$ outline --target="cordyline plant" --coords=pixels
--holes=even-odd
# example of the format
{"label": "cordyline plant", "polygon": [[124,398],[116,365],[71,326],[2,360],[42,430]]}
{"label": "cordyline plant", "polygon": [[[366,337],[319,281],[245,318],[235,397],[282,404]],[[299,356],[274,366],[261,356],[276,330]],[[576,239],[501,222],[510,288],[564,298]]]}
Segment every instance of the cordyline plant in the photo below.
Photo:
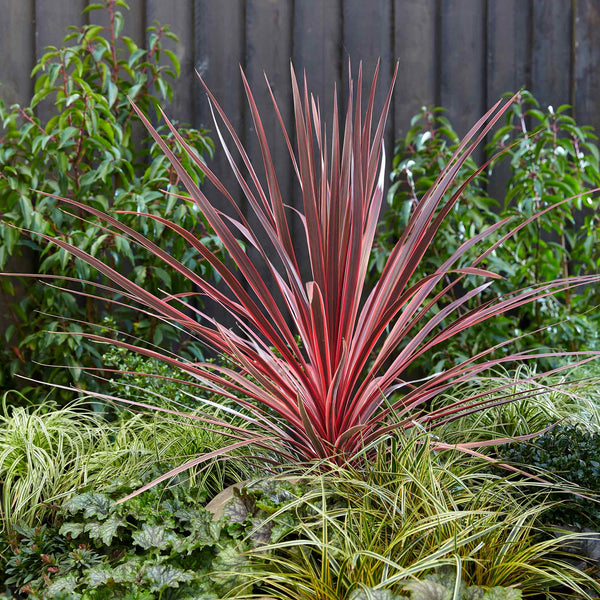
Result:
{"label": "cordyline plant", "polygon": [[[452,405],[426,412],[430,400],[456,383],[465,381],[496,364],[540,356],[532,351],[495,357],[492,347],[452,368],[413,383],[402,379],[410,364],[443,341],[472,326],[545,296],[598,280],[596,276],[564,279],[513,292],[460,315],[458,310],[490,285],[488,279],[498,277],[480,266],[495,248],[534,217],[522,222],[464,266],[460,259],[510,220],[505,218],[458,247],[454,254],[434,271],[416,282],[412,278],[440,225],[468,183],[487,166],[483,165],[448,201],[442,202],[461,166],[508,106],[497,103],[468,133],[429,191],[421,198],[374,287],[367,291],[365,281],[384,190],[385,163],[383,137],[392,91],[391,87],[379,115],[373,115],[377,68],[365,111],[361,97],[362,77],[360,68],[356,88],[351,81],[343,128],[335,100],[329,149],[318,102],[307,91],[306,78],[300,88],[292,68],[292,85],[295,121],[294,136],[288,136],[270,86],[271,96],[302,193],[301,239],[291,240],[289,209],[281,192],[261,118],[246,79],[242,77],[262,155],[266,188],[225,114],[207,88],[219,138],[258,227],[252,226],[221,181],[189,146],[163,114],[175,138],[230,206],[231,215],[216,208],[142,113],[136,110],[235,264],[235,272],[183,227],[158,215],[144,214],[180,235],[222,278],[223,288],[206,281],[152,241],[109,215],[66,198],[62,202],[91,213],[186,277],[237,321],[236,329],[226,327],[188,303],[189,296],[151,294],[103,262],[60,239],[48,239],[96,268],[114,283],[122,301],[129,301],[199,338],[228,360],[228,364],[187,362],[172,355],[89,333],[91,339],[121,346],[164,361],[198,378],[197,386],[236,403],[249,428],[236,427],[209,416],[192,416],[211,426],[228,427],[233,442],[227,447],[189,461],[152,483],[157,483],[195,465],[247,444],[254,444],[268,456],[290,461],[330,458],[342,462],[386,432],[418,426],[429,429],[489,405],[514,400],[507,384],[505,396],[474,395]],[[239,240],[258,254],[276,284],[270,289]],[[309,278],[303,277],[297,249],[301,242],[308,247]],[[218,122],[223,123],[244,165],[239,167],[224,140]],[[462,295],[458,293],[465,277],[478,277],[483,282]],[[458,299],[440,305],[450,289],[457,291]],[[474,444],[465,443],[460,448],[475,454]]]}

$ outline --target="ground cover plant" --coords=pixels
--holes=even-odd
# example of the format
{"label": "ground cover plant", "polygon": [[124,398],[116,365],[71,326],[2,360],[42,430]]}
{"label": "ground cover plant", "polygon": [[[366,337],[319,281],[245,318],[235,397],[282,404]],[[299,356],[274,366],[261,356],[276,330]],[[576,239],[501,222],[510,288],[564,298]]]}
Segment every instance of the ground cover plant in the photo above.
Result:
{"label": "ground cover plant", "polygon": [[462,453],[434,450],[435,446],[425,435],[381,440],[376,445],[375,459],[366,470],[347,467],[308,477],[312,484],[306,494],[275,513],[273,522],[278,524],[287,517],[290,528],[276,543],[258,548],[257,556],[265,567],[250,574],[262,587],[279,598],[397,598],[413,585],[414,580],[450,570],[457,587],[471,586],[522,593],[527,596],[553,591],[559,596],[561,583],[572,593],[582,593],[585,586],[598,587],[592,580],[569,562],[566,538],[561,541],[540,526],[539,519],[554,506],[545,500],[551,487],[514,480],[490,471],[485,461],[466,460]]}
{"label": "ground cover plant", "polygon": [[[528,285],[568,275],[597,272],[600,258],[598,254],[598,199],[584,192],[597,188],[600,178],[596,138],[590,127],[578,125],[569,114],[569,106],[542,108],[530,92],[521,91],[507,111],[503,126],[496,131],[487,146],[488,156],[496,155],[487,171],[471,182],[444,221],[416,273],[419,278],[436,269],[466,240],[507,216],[526,218],[565,197],[574,199],[540,216],[497,248],[488,258],[488,267],[505,277],[493,282],[489,289],[470,300],[462,311],[477,307],[495,295]],[[598,305],[597,285],[575,289],[522,306],[491,321],[454,336],[436,350],[433,359],[438,367],[451,366],[465,359],[469,354],[523,333],[532,334],[513,341],[516,349],[536,347],[556,350],[597,349],[599,324],[594,306]],[[461,142],[441,107],[424,107],[411,121],[411,129],[395,147],[388,200],[390,206],[382,221],[372,258],[371,273],[375,279],[381,275],[385,262],[408,222],[411,213]],[[465,163],[456,175],[453,191],[462,185],[476,168],[473,160]],[[500,169],[507,172],[505,185],[488,188],[487,179]],[[432,356],[421,360],[421,369],[427,374]],[[476,283],[467,280],[462,283],[467,291]],[[451,289],[445,301],[450,303],[456,296]],[[486,189],[492,189],[496,197],[490,197]]]}
{"label": "ground cover plant", "polygon": [[537,521],[551,506],[541,501],[546,492],[527,483],[508,480],[457,453],[432,451],[426,438],[390,439],[377,443],[375,460],[368,471],[291,469],[284,475],[248,484],[235,494],[218,521],[202,506],[203,490],[193,485],[157,487],[123,505],[114,501],[142,482],[117,478],[104,493],[89,491],[71,497],[51,524],[36,528],[21,527],[6,538],[4,582],[17,597],[39,598],[162,598],[273,598],[392,599],[424,591],[415,583],[419,580],[461,590],[468,597],[517,598],[552,590],[557,598],[563,594],[556,585],[565,584],[565,594],[582,592],[582,586],[595,586],[592,580],[566,561],[564,540],[545,536]]}
{"label": "ground cover plant", "polygon": [[209,600],[223,597],[242,582],[248,560],[243,553],[252,543],[244,538],[251,523],[225,522],[217,523],[203,507],[203,487],[180,485],[166,489],[157,489],[125,505],[115,505],[115,500],[142,480],[115,478],[105,493],[85,492],[72,497],[63,507],[53,524],[36,528],[20,527],[7,540],[5,572],[0,579],[17,597],[34,598],[84,598],[89,599],[132,598],[149,599],[202,598]]}
{"label": "ground cover plant", "polygon": [[[598,274],[561,278],[511,291],[463,312],[472,298],[488,289],[498,275],[484,267],[486,261],[503,242],[538,219],[573,200],[565,197],[518,222],[507,216],[462,243],[449,258],[426,276],[413,278],[442,223],[458,201],[462,190],[488,166],[481,166],[449,196],[461,167],[512,103],[497,104],[472,128],[413,212],[372,290],[366,289],[366,276],[382,200],[385,166],[382,156],[383,133],[392,89],[376,117],[374,105],[375,75],[363,119],[361,70],[355,89],[351,81],[344,126],[335,106],[329,150],[317,103],[309,96],[306,81],[301,91],[292,69],[296,149],[282,126],[303,197],[304,213],[300,218],[302,241],[308,248],[310,275],[303,278],[290,232],[289,212],[279,190],[267,140],[253,97],[245,79],[244,83],[263,158],[266,182],[265,188],[225,115],[208,89],[219,139],[225,137],[218,124],[220,118],[248,173],[245,178],[225,145],[226,154],[258,225],[255,231],[222,183],[163,114],[174,139],[217,191],[229,202],[230,215],[214,208],[170,146],[137,107],[133,106],[187,189],[190,198],[175,196],[176,201],[196,204],[238,269],[236,274],[201,240],[179,224],[158,215],[135,213],[176,233],[221,276],[223,287],[216,287],[184,264],[180,255],[162,249],[153,240],[97,208],[51,195],[69,209],[85,211],[183,276],[235,318],[236,328],[226,328],[188,302],[190,297],[179,294],[153,294],[96,257],[59,237],[43,237],[93,267],[116,284],[115,293],[150,314],[201,340],[229,359],[229,365],[189,360],[98,334],[82,333],[89,339],[134,350],[183,370],[197,379],[196,387],[216,393],[242,407],[245,412],[232,412],[252,426],[252,430],[239,428],[218,419],[207,419],[207,424],[230,427],[231,450],[251,444],[270,457],[286,462],[332,457],[341,464],[386,431],[419,426],[427,430],[504,400],[486,399],[477,394],[430,412],[423,411],[432,399],[458,383],[470,380],[495,365],[545,357],[547,352],[530,351],[492,355],[498,347],[488,347],[446,370],[431,372],[424,380],[412,382],[403,379],[410,366],[444,341],[494,317],[598,280]],[[168,478],[216,456],[212,453],[191,460],[159,478]],[[270,290],[255,268],[255,260],[262,260],[276,284]],[[468,277],[476,280],[474,286],[459,294]],[[260,257],[251,259],[237,238]],[[460,445],[466,452],[475,452],[473,442]],[[450,293],[458,293],[455,300],[444,302]]]}
{"label": "ground cover plant", "polygon": [[[92,223],[65,212],[56,200],[32,190],[62,195],[102,210],[124,210],[146,212],[172,219],[201,238],[211,235],[195,206],[173,200],[164,203],[162,189],[181,191],[176,172],[137,121],[128,99],[133,99],[147,114],[158,101],[168,101],[172,95],[172,84],[179,75],[179,61],[164,41],[177,39],[167,26],[156,24],[146,31],[147,47],[140,47],[123,32],[126,4],[121,0],[107,0],[85,8],[92,24],[71,30],[60,46],[47,48],[34,67],[35,94],[27,105],[0,106],[0,144],[2,221],[0,225],[0,269],[5,269],[14,255],[33,253],[39,274],[60,274],[67,283],[61,290],[30,278],[20,282],[26,298],[11,305],[12,324],[8,329],[1,349],[5,388],[20,384],[10,379],[15,372],[46,381],[73,382],[83,389],[92,384],[80,367],[101,365],[97,347],[86,340],[54,335],[55,330],[79,332],[82,320],[100,323],[110,315],[108,324],[153,343],[167,342],[188,353],[198,349],[180,334],[173,338],[172,329],[148,314],[89,297],[82,302],[69,288],[82,279],[102,283],[97,272],[82,260],[71,261],[62,249],[44,244],[40,236],[68,232],[66,239],[95,256],[102,257],[115,269],[130,273],[133,280],[156,292],[165,287],[175,293],[189,291],[189,281],[179,273],[165,270],[162,264],[142,249]],[[211,268],[184,249],[184,241],[155,220],[123,215],[122,220],[155,238],[160,237],[165,248],[179,255],[184,265],[209,277]],[[205,132],[186,125],[178,129],[196,154],[211,155],[212,142]],[[3,291],[7,299],[14,292],[11,279],[2,279]],[[107,26],[93,24],[98,11],[106,12]],[[41,364],[66,366],[70,369],[44,368]],[[23,237],[18,229],[27,229],[31,234]],[[173,138],[161,130],[169,145]],[[188,171],[198,182],[202,176]],[[192,160],[182,155],[181,159],[189,165]]]}
{"label": "ground cover plant", "polygon": [[496,369],[481,375],[472,381],[466,382],[441,395],[433,402],[433,407],[453,405],[465,397],[476,395],[495,400],[498,404],[485,410],[469,414],[449,424],[441,435],[446,442],[480,439],[485,440],[495,436],[515,439],[533,432],[541,432],[559,423],[584,428],[592,433],[600,432],[600,398],[597,384],[598,368],[596,362],[571,368],[561,373],[540,376],[537,365],[530,366],[522,365],[514,370]]}

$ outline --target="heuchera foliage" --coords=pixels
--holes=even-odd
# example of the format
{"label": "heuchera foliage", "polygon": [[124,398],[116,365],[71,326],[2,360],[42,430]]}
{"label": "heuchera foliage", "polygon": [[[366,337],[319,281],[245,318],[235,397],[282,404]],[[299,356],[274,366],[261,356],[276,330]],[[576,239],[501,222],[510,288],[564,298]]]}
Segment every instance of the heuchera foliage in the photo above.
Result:
{"label": "heuchera foliage", "polygon": [[[491,347],[451,368],[414,383],[402,379],[407,367],[442,341],[488,319],[555,292],[597,280],[596,275],[538,284],[495,299],[457,316],[458,310],[490,285],[489,279],[499,277],[481,266],[489,254],[513,233],[536,217],[524,221],[479,252],[466,266],[460,258],[510,221],[505,218],[464,243],[434,271],[414,282],[413,276],[441,224],[469,180],[442,204],[446,193],[464,162],[509,105],[498,103],[472,127],[429,191],[421,198],[373,289],[366,289],[365,280],[382,201],[386,168],[382,142],[392,89],[377,116],[374,108],[375,74],[366,107],[361,96],[362,74],[359,68],[356,87],[351,80],[345,116],[340,115],[335,101],[329,148],[318,102],[308,93],[306,80],[299,86],[292,67],[295,131],[288,136],[271,92],[302,194],[303,214],[298,217],[284,204],[262,120],[244,75],[244,85],[261,151],[265,186],[225,114],[207,88],[221,142],[257,226],[252,227],[229,191],[163,115],[175,138],[229,205],[231,215],[217,209],[141,112],[137,111],[235,264],[235,273],[188,230],[158,215],[140,215],[159,222],[186,240],[222,277],[223,287],[216,288],[152,241],[109,215],[64,198],[65,203],[94,215],[165,262],[233,316],[238,326],[230,329],[188,304],[189,296],[152,294],[98,259],[60,239],[49,240],[87,262],[114,282],[122,297],[199,338],[230,361],[227,365],[187,362],[170,354],[138,347],[140,353],[160,359],[197,377],[199,388],[216,392],[236,403],[251,429],[230,427],[231,449],[252,443],[282,460],[308,460],[328,457],[341,462],[387,431],[416,426],[428,429],[488,404],[513,400],[509,392],[491,400],[476,395],[432,412],[424,411],[431,399],[459,381],[464,381],[499,363],[540,356],[533,351],[491,358]],[[276,284],[269,288],[239,240],[260,257]],[[162,476],[161,480],[225,452],[227,448],[194,459]],[[241,158],[241,168],[225,143],[218,122],[222,122]],[[297,249],[303,243],[308,249],[308,276],[303,277]],[[292,240],[290,218],[301,218],[301,238]],[[136,350],[134,345],[89,333],[90,338]],[[461,280],[476,276],[481,282],[461,295]],[[438,303],[453,288],[458,298],[443,305]],[[227,425],[207,416],[203,422],[217,426]],[[473,453],[470,443],[461,446]]]}

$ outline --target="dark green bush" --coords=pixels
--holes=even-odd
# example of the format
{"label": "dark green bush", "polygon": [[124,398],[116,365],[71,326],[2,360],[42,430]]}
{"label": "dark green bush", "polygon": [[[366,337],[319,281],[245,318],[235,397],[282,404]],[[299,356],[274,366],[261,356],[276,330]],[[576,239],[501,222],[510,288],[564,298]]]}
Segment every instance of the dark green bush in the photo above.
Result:
{"label": "dark green bush", "polygon": [[[500,458],[537,470],[542,470],[555,475],[562,481],[579,486],[591,492],[591,497],[600,494],[600,433],[591,432],[580,426],[566,425],[558,425],[529,443],[515,444],[502,450]],[[597,530],[600,526],[600,503],[591,498],[556,492],[549,499],[561,503],[544,514],[544,519],[551,522],[582,527],[591,527]]]}
{"label": "dark green bush", "polygon": [[[211,234],[193,202],[167,195],[162,190],[182,194],[177,175],[162,152],[146,137],[129,102],[130,97],[145,114],[172,97],[171,83],[179,76],[179,63],[174,53],[165,47],[165,39],[177,40],[167,26],[157,24],[147,29],[148,48],[140,47],[123,33],[124,16],[117,8],[127,8],[123,0],[106,0],[101,4],[90,5],[85,11],[108,10],[109,26],[89,25],[71,31],[60,47],[48,47],[33,70],[36,91],[28,106],[15,105],[7,108],[0,102],[0,161],[3,170],[0,179],[0,269],[5,269],[10,258],[29,250],[36,257],[38,272],[64,278],[40,283],[28,278],[23,282],[27,298],[10,308],[13,322],[7,331],[1,359],[7,371],[58,383],[73,383],[86,389],[91,383],[80,367],[100,365],[100,355],[92,342],[76,335],[56,335],[57,330],[80,334],[85,322],[109,325],[157,344],[164,341],[193,356],[199,348],[152,316],[133,308],[95,299],[93,285],[86,290],[89,295],[82,298],[71,293],[81,279],[100,285],[103,281],[93,269],[56,246],[45,242],[43,236],[56,237],[61,231],[67,241],[92,254],[106,259],[112,268],[129,273],[133,280],[155,294],[162,289],[173,293],[192,292],[186,278],[175,272],[167,273],[154,256],[89,220],[88,215],[39,192],[66,197],[112,214],[144,234],[161,241],[161,246],[194,271],[210,277],[212,270],[183,244],[183,240],[158,222],[135,213],[148,213],[168,218],[207,241]],[[197,154],[210,156],[214,147],[205,132],[186,126],[179,130]],[[45,121],[36,116],[41,102],[54,108],[52,116]],[[201,177],[186,154],[181,158],[197,182]],[[4,292],[13,293],[11,279],[3,278]],[[68,365],[69,369],[48,369],[39,365]]]}
{"label": "dark green bush", "polygon": [[[580,196],[544,214],[506,241],[487,258],[487,268],[504,276],[462,310],[463,313],[495,297],[529,286],[569,276],[597,272],[600,265],[599,220],[599,201],[586,191],[600,186],[599,154],[591,128],[578,125],[568,113],[569,106],[541,109],[531,93],[523,91],[506,114],[506,124],[497,131],[487,149],[488,156],[497,155],[483,177],[479,176],[464,190],[458,203],[442,224],[428,256],[418,267],[414,276],[416,280],[437,269],[462,243],[501,219],[512,218],[509,227],[562,200],[576,195]],[[433,366],[437,368],[449,367],[480,351],[523,334],[529,334],[511,346],[519,350],[534,347],[558,350],[598,349],[600,325],[597,312],[590,309],[600,303],[597,285],[546,298],[499,317],[451,338],[451,342],[438,347]],[[434,182],[442,166],[450,160],[460,141],[441,108],[425,108],[412,119],[410,132],[396,146],[388,200],[390,207],[384,217],[371,263],[374,278],[378,277],[394,243],[399,239],[411,213],[423,195]],[[488,196],[486,179],[493,169],[503,168],[509,172],[508,180],[499,197],[493,199]],[[451,193],[456,192],[475,170],[475,162],[468,160],[460,170]],[[465,278],[464,289],[481,285],[481,278]],[[425,372],[432,372],[432,359],[429,353],[422,366]],[[455,299],[447,294],[437,302],[440,309]],[[464,259],[465,267],[475,255],[475,251]],[[501,229],[496,235],[496,240],[508,230]]]}

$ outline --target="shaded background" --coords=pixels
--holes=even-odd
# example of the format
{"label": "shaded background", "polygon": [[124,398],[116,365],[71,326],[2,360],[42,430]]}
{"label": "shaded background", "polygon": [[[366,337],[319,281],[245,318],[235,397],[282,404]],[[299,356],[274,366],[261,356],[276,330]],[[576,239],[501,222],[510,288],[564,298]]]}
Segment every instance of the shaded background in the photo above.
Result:
{"label": "shaded background", "polygon": [[[268,107],[269,102],[262,74],[267,72],[286,123],[291,124],[292,113],[288,61],[293,60],[297,72],[306,71],[310,89],[319,96],[327,119],[330,123],[332,90],[335,83],[344,95],[349,58],[354,70],[361,59],[370,77],[377,59],[381,58],[379,106],[389,84],[396,59],[400,65],[386,140],[389,160],[394,140],[407,132],[410,118],[424,104],[444,105],[459,136],[503,93],[527,87],[543,105],[571,104],[578,123],[600,128],[600,48],[598,42],[600,27],[600,0],[130,0],[131,11],[125,15],[125,33],[144,46],[144,29],[156,20],[170,25],[181,41],[175,50],[182,63],[182,75],[175,87],[176,96],[168,111],[173,118],[200,127],[212,128],[208,106],[193,71],[198,69],[222,104],[255,160],[261,157],[243,95],[237,65],[243,66],[262,110],[267,131],[279,132],[275,117]],[[0,0],[0,95],[7,103],[28,101],[34,90],[29,73],[47,45],[60,45],[67,26],[99,21],[100,12],[82,15],[87,0]],[[294,204],[300,205],[282,135],[272,136],[273,152],[283,194]],[[231,184],[224,157],[217,151],[212,168]],[[497,197],[501,188],[493,181],[488,192]]]}

